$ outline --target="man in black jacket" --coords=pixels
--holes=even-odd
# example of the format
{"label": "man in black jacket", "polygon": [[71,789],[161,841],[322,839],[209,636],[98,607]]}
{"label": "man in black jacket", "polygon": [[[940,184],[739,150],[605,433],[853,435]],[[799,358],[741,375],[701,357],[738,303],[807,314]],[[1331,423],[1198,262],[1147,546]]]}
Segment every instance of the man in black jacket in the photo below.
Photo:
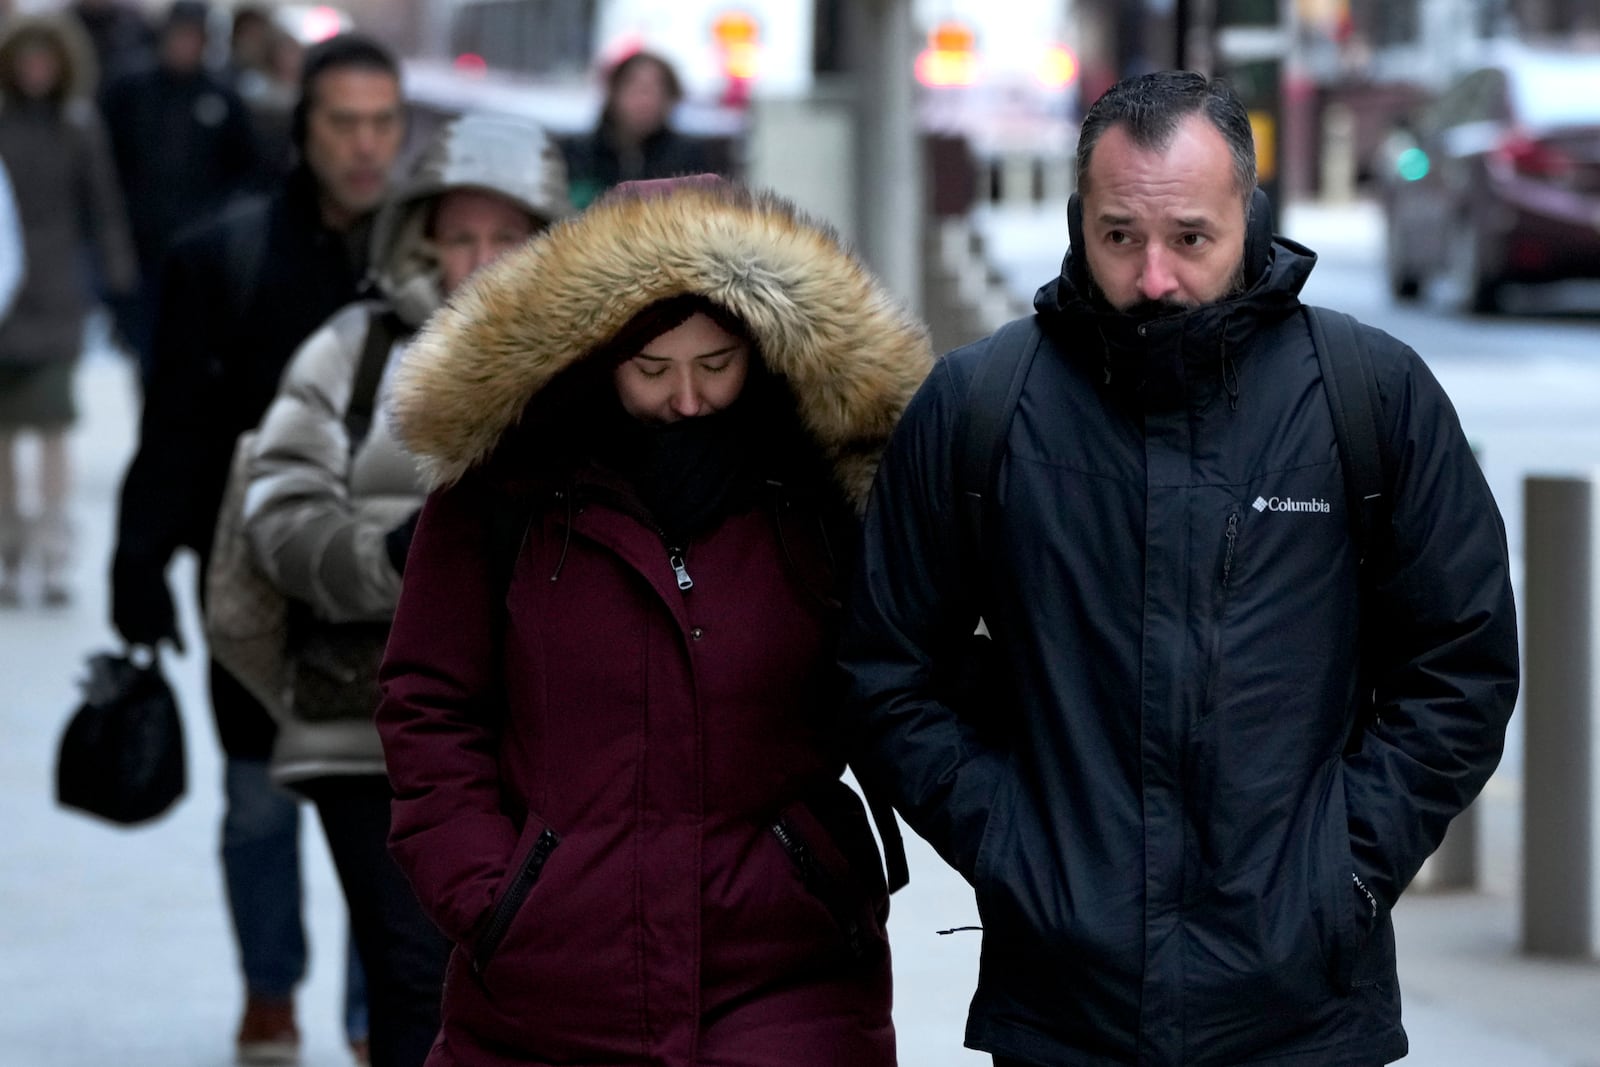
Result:
{"label": "man in black jacket", "polygon": [[[398,67],[386,49],[363,37],[348,35],[325,41],[306,55],[294,127],[302,162],[275,194],[237,204],[178,238],[168,259],[157,318],[139,444],[123,485],[117,543],[112,568],[112,622],[127,642],[152,646],[166,639],[181,645],[164,571],[182,546],[196,551],[203,576],[235,439],[260,421],[292,351],[336,310],[355,299],[364,274],[372,213],[380,204],[402,142],[404,122]],[[266,770],[276,730],[269,714],[213,662],[210,675],[213,710],[226,759],[227,805],[222,832],[223,865],[248,998],[240,1035],[241,1062],[281,1062],[297,1045],[290,998],[306,967],[300,914],[297,803],[270,783]]]}
{"label": "man in black jacket", "polygon": [[[1164,72],[1119,83],[1092,107],[1082,127],[1069,259],[1034,301],[1041,342],[1005,431],[1003,460],[988,487],[982,559],[965,550],[956,469],[960,421],[974,369],[1015,331],[950,354],[913,400],[886,453],[872,498],[843,655],[863,751],[861,774],[888,786],[909,823],[974,885],[985,937],[966,1041],[1003,1064],[1376,1065],[1405,1055],[1390,910],[1453,819],[1479,791],[1497,764],[1518,684],[1516,631],[1502,521],[1447,399],[1417,354],[1378,330],[1357,326],[1376,373],[1386,495],[1363,563],[1352,531],[1333,417],[1298,293],[1316,258],[1255,214],[1254,148],[1247,114],[1232,91],[1197,74]],[[943,682],[981,615],[994,641],[987,689],[955,691]]]}

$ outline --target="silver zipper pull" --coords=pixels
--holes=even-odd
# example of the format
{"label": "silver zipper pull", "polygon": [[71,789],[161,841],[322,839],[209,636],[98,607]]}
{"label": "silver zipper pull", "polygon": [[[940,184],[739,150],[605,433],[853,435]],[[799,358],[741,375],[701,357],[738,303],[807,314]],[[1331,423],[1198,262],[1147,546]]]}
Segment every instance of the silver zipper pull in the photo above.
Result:
{"label": "silver zipper pull", "polygon": [[683,551],[674,549],[669,551],[669,563],[675,574],[678,588],[682,591],[686,591],[692,588],[694,583],[686,568]]}

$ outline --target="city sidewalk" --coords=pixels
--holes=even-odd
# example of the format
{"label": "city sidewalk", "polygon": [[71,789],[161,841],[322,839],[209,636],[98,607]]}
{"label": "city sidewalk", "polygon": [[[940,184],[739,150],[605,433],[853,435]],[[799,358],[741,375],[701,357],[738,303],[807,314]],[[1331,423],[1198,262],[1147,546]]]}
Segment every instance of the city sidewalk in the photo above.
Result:
{"label": "city sidewalk", "polygon": [[[86,361],[80,381],[85,418],[76,439],[81,565],[76,604],[54,613],[34,608],[0,613],[0,675],[9,691],[0,700],[0,810],[6,817],[7,860],[0,876],[0,1062],[9,1067],[215,1067],[229,1063],[240,992],[216,857],[220,768],[196,653],[165,659],[189,728],[190,793],[173,812],[145,829],[120,830],[62,811],[53,803],[53,755],[86,653],[115,643],[106,619],[105,575],[115,497],[133,439],[136,403],[131,375],[116,357],[99,353]],[[1396,913],[1407,1024],[1414,1052],[1404,1063],[1426,1067],[1597,1067],[1600,1063],[1600,964],[1529,960],[1517,954],[1517,783],[1496,779],[1483,803],[1485,891],[1471,894],[1409,894]],[[976,970],[978,935],[939,936],[935,931],[977,922],[969,890],[920,843],[910,838],[913,884],[894,900],[893,937],[901,1062],[909,1067],[980,1067],[989,1060],[959,1046]],[[305,842],[312,971],[301,997],[306,1067],[339,1067],[349,1062],[338,1025],[344,928],[343,906],[318,830],[308,812]],[[172,578],[175,590],[191,589],[192,573],[185,560]],[[185,632],[197,643],[193,612],[184,617]]]}

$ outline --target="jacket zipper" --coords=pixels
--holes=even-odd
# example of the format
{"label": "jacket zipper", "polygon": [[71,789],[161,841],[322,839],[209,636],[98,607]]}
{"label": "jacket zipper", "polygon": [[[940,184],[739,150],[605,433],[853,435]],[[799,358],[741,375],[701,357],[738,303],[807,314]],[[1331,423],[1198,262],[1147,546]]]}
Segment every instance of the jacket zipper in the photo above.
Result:
{"label": "jacket zipper", "polygon": [[1220,578],[1220,587],[1211,624],[1210,645],[1211,660],[1204,704],[1201,710],[1202,717],[1211,715],[1217,678],[1220,674],[1223,618],[1226,607],[1239,534],[1240,511],[1236,508],[1230,511],[1225,532],[1225,543]]}
{"label": "jacket zipper", "polygon": [[[687,591],[693,588],[694,582],[686,568],[685,561],[686,550],[668,545],[668,561],[675,575],[677,586],[680,591]],[[665,536],[664,532],[659,531],[662,537],[665,543]]]}
{"label": "jacket zipper", "polygon": [[496,905],[489,924],[480,938],[473,954],[474,972],[481,974],[493,956],[528,894],[539,879],[543,867],[561,838],[547,827],[541,833],[500,900]]}
{"label": "jacket zipper", "polygon": [[820,866],[810,848],[793,828],[786,818],[780,817],[771,824],[770,829],[799,871],[802,885],[826,907],[844,937],[850,956],[856,960],[866,959],[867,950],[859,917],[841,896],[839,884]]}
{"label": "jacket zipper", "polygon": [[1238,534],[1239,518],[1239,512],[1235,510],[1230,513],[1225,536],[1226,542],[1221,578],[1222,590],[1226,591],[1229,584]]}
{"label": "jacket zipper", "polygon": [[635,506],[621,494],[605,489],[598,489],[591,487],[588,491],[591,497],[602,500],[615,509],[638,520],[654,531],[666,548],[669,565],[673,572],[678,590],[685,592],[693,588],[694,582],[686,567],[686,549],[672,544],[667,533],[643,510]]}

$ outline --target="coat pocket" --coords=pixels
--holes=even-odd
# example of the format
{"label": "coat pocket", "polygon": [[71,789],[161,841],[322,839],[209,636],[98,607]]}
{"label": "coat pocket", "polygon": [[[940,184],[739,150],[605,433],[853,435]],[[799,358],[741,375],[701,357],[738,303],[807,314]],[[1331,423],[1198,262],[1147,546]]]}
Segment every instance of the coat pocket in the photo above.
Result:
{"label": "coat pocket", "polygon": [[531,891],[538,882],[546,862],[561,840],[555,832],[546,826],[539,834],[516,868],[504,892],[497,901],[482,931],[474,943],[472,954],[474,971],[481,975],[490,962]]}
{"label": "coat pocket", "polygon": [[843,782],[834,782],[809,801],[789,804],[770,823],[767,830],[785,852],[804,889],[826,909],[843,940],[844,954],[852,961],[865,964],[881,959],[887,951],[885,924],[888,908],[888,893],[882,869],[861,802]]}
{"label": "coat pocket", "polygon": [[1333,988],[1342,995],[1351,992],[1356,964],[1360,949],[1360,939],[1356,920],[1357,892],[1354,882],[1354,862],[1350,847],[1342,762],[1336,758],[1330,765],[1328,785],[1316,836],[1317,847],[1310,870],[1314,910],[1319,917],[1318,932],[1324,960]]}

